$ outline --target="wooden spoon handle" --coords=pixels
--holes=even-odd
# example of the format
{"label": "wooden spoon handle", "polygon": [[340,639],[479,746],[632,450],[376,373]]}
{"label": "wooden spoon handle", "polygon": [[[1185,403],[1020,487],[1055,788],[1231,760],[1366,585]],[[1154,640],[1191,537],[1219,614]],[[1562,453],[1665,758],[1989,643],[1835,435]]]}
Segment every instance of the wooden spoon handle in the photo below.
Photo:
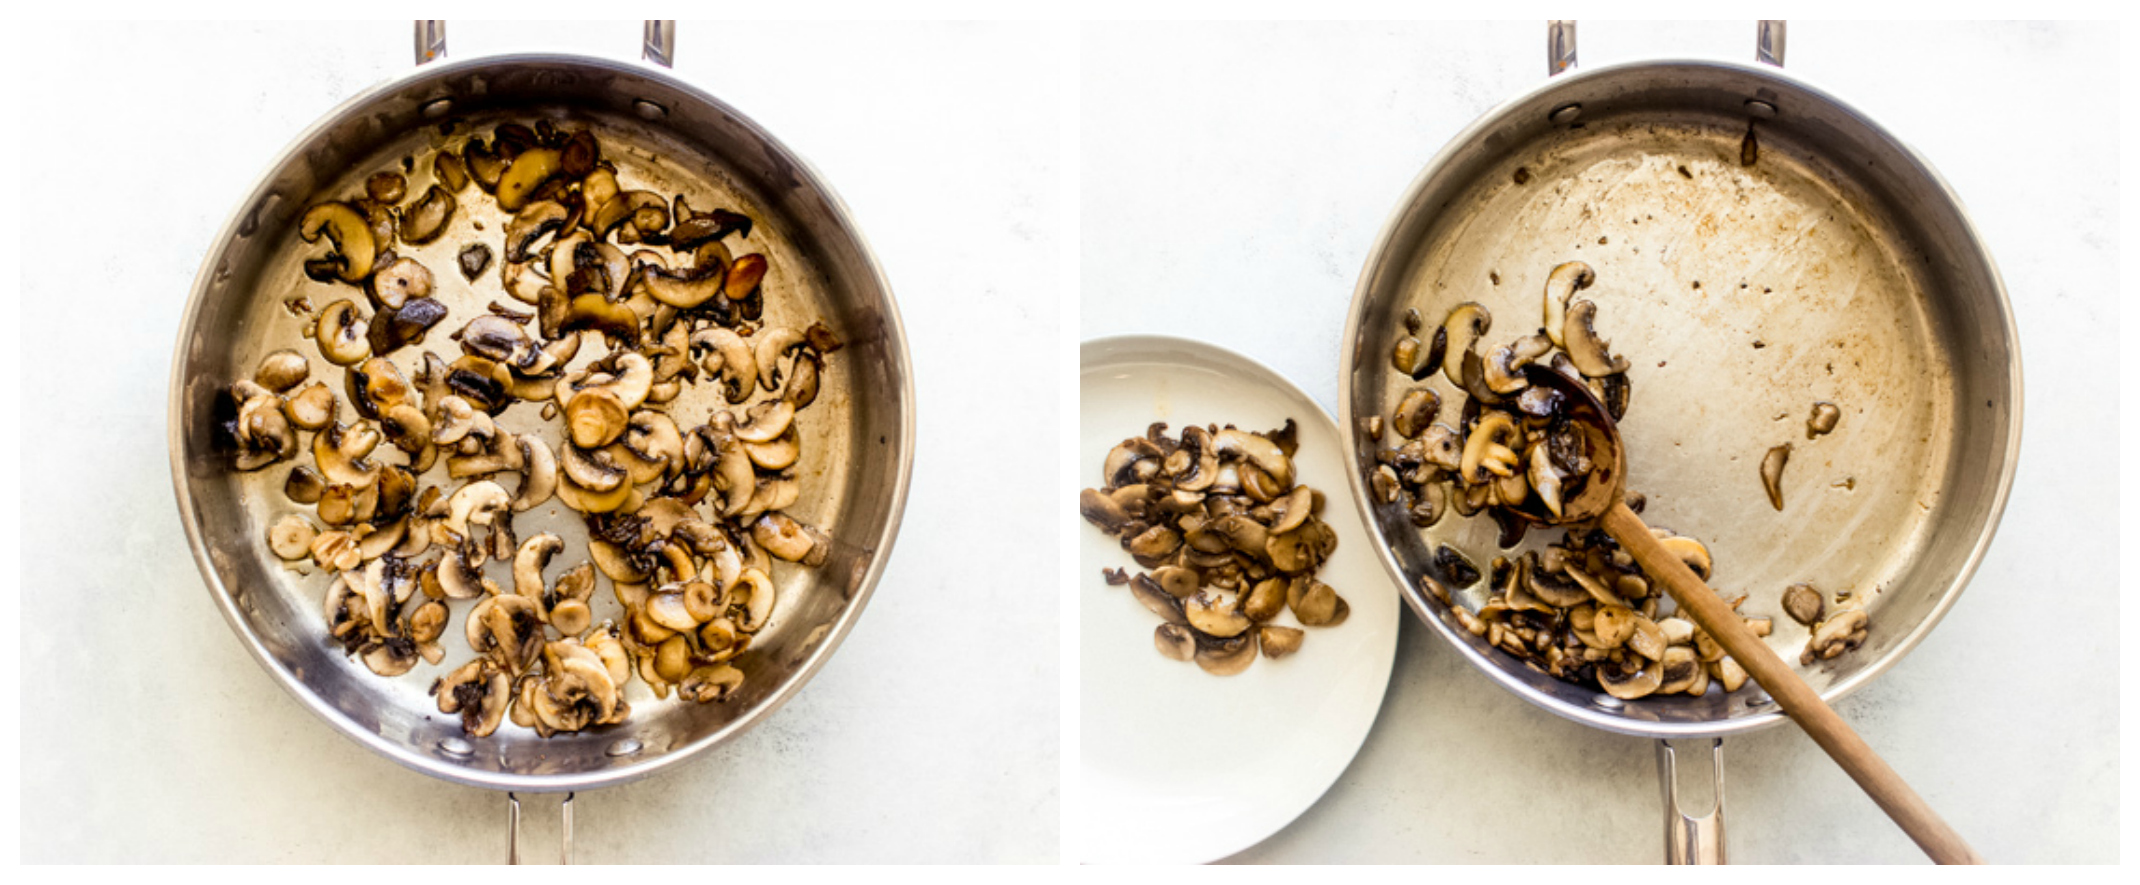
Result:
{"label": "wooden spoon handle", "polygon": [[1936,862],[1981,864],[1984,860],[1770,648],[1746,627],[1737,614],[1680,560],[1661,545],[1640,518],[1623,503],[1617,503],[1601,517],[1601,526],[1623,546],[1650,576],[1660,581],[1678,604],[1679,611],[1713,637],[1781,707]]}

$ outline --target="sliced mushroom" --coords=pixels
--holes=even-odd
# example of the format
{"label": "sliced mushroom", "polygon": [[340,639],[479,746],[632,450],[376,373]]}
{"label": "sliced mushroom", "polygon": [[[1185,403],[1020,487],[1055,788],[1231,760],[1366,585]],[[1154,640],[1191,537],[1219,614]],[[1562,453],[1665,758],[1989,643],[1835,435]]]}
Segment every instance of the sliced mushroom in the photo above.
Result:
{"label": "sliced mushroom", "polygon": [[1505,395],[1515,394],[1529,386],[1522,373],[1522,368],[1552,350],[1552,342],[1544,334],[1535,334],[1495,349],[1483,359],[1484,384],[1495,393]]}
{"label": "sliced mushroom", "polygon": [[1199,639],[1194,659],[1201,669],[1210,674],[1222,676],[1236,675],[1246,670],[1254,661],[1257,650],[1256,633],[1244,632],[1231,638],[1205,640]]}
{"label": "sliced mushroom", "polygon": [[1769,449],[1761,463],[1760,472],[1766,494],[1773,508],[1778,511],[1782,511],[1784,504],[1781,484],[1783,472],[1792,452],[1792,444],[1786,443]]}
{"label": "sliced mushroom", "polygon": [[1789,586],[1783,594],[1782,603],[1787,614],[1794,620],[1806,626],[1811,627],[1819,623],[1825,612],[1824,596],[1810,584],[1798,583]]}
{"label": "sliced mushroom", "polygon": [[523,151],[512,159],[498,179],[495,196],[500,209],[510,212],[518,211],[536,189],[560,171],[561,155],[556,149],[536,148]]}
{"label": "sliced mushroom", "polygon": [[750,407],[745,420],[737,424],[732,432],[738,440],[748,443],[769,443],[787,433],[795,417],[795,411],[793,405],[783,400],[767,400]]}
{"label": "sliced mushroom", "polygon": [[1490,330],[1492,320],[1490,312],[1476,302],[1465,302],[1455,307],[1445,319],[1440,331],[1446,336],[1446,350],[1442,364],[1443,374],[1451,384],[1463,386],[1463,358],[1467,355],[1475,355],[1475,344]]}
{"label": "sliced mushroom", "polygon": [[1163,618],[1167,623],[1187,626],[1188,621],[1181,601],[1167,592],[1155,581],[1147,575],[1141,574],[1132,577],[1129,585],[1132,596],[1149,610]]}
{"label": "sliced mushroom", "polygon": [[574,395],[564,406],[565,419],[572,444],[583,449],[597,449],[614,441],[624,434],[629,422],[629,413],[613,392],[605,388],[589,388]]}
{"label": "sliced mushroom", "polygon": [[1563,338],[1568,357],[1577,370],[1587,377],[1598,378],[1627,371],[1630,364],[1626,359],[1610,353],[1609,342],[1598,335],[1594,327],[1596,304],[1587,300],[1576,300],[1569,308],[1563,328]]}
{"label": "sliced mushroom", "polygon": [[612,491],[624,484],[628,474],[623,468],[613,463],[606,452],[601,450],[590,451],[569,444],[561,448],[562,475],[581,490],[598,493]]}
{"label": "sliced mushroom", "polygon": [[[516,206],[506,210],[517,212],[504,226],[504,255],[509,267],[501,273],[512,274],[510,265],[528,262],[534,257],[534,245],[542,236],[560,233],[574,216],[564,205],[546,199],[521,208]],[[512,280],[507,278],[508,290],[512,290]]]}
{"label": "sliced mushroom", "polygon": [[780,361],[783,356],[806,346],[806,340],[800,331],[788,327],[775,327],[760,332],[754,356],[758,369],[760,383],[767,392],[780,390],[782,377],[779,368]]}
{"label": "sliced mushroom", "polygon": [[276,555],[285,560],[295,561],[308,556],[317,533],[312,524],[301,515],[289,514],[277,521],[269,530],[269,547]]}
{"label": "sliced mushroom", "polygon": [[1238,611],[1238,598],[1233,594],[1205,587],[1183,601],[1183,609],[1190,626],[1207,635],[1223,639],[1236,636],[1253,626],[1252,620]]}
{"label": "sliced mushroom", "polygon": [[434,282],[431,272],[413,258],[401,257],[376,271],[370,281],[370,291],[375,300],[386,307],[398,310],[411,299],[427,297],[432,293]]}
{"label": "sliced mushroom", "polygon": [[[1662,673],[1664,668],[1660,665],[1633,659],[1614,664],[1601,661],[1596,669],[1597,679],[1608,694],[1622,700],[1634,700],[1654,694],[1662,684]],[[1642,666],[1632,671],[1625,668],[1638,664]]]}
{"label": "sliced mushroom", "polygon": [[1575,292],[1588,288],[1595,280],[1595,274],[1587,264],[1579,261],[1572,261],[1553,267],[1544,286],[1543,327],[1553,345],[1565,347],[1564,329],[1568,304]]}
{"label": "sliced mushroom", "polygon": [[1831,659],[1859,647],[1867,639],[1869,618],[1863,609],[1846,607],[1818,625],[1812,632],[1802,661],[1810,663],[1810,658]]}
{"label": "sliced mushroom", "polygon": [[1690,537],[1674,536],[1659,539],[1658,544],[1687,565],[1689,569],[1705,582],[1711,578],[1712,561],[1709,551],[1698,541]]}
{"label": "sliced mushroom", "polygon": [[1299,650],[1304,641],[1304,631],[1293,628],[1266,625],[1258,628],[1256,632],[1261,649],[1265,657],[1275,660],[1289,655]]}
{"label": "sliced mushroom", "polygon": [[1289,591],[1288,603],[1295,616],[1303,625],[1312,627],[1335,626],[1342,623],[1349,614],[1349,605],[1329,585],[1303,577],[1295,581]]}
{"label": "sliced mushroom", "polygon": [[346,366],[352,365],[372,355],[368,338],[369,324],[357,312],[356,306],[347,299],[340,299],[323,308],[317,317],[313,338],[323,356],[335,365]]}
{"label": "sliced mushroom", "polygon": [[284,349],[269,354],[262,359],[253,376],[254,380],[268,391],[280,394],[303,382],[309,376],[309,362],[294,350]]}
{"label": "sliced mushroom", "polygon": [[693,353],[705,352],[700,365],[708,375],[722,378],[729,403],[739,403],[748,398],[759,374],[756,358],[750,346],[732,330],[713,326],[693,334],[688,341]]}
{"label": "sliced mushroom", "polygon": [[372,233],[367,217],[355,207],[347,203],[329,202],[311,207],[299,221],[299,234],[305,242],[317,242],[323,234],[333,243],[334,250],[329,259],[336,262],[336,275],[342,282],[357,283],[371,275],[375,258],[380,247]]}
{"label": "sliced mushroom", "polygon": [[1154,642],[1157,649],[1162,655],[1174,660],[1187,662],[1194,657],[1196,650],[1196,641],[1193,633],[1187,628],[1178,624],[1162,623],[1155,629]]}
{"label": "sliced mushroom", "polygon": [[1807,438],[1811,440],[1831,432],[1838,423],[1840,416],[1840,409],[1831,403],[1822,401],[1814,403],[1807,424]]}
{"label": "sliced mushroom", "polygon": [[1429,427],[1439,414],[1441,403],[1439,395],[1429,388],[1419,387],[1411,390],[1401,399],[1392,416],[1391,429],[1401,437],[1409,440],[1417,437]]}

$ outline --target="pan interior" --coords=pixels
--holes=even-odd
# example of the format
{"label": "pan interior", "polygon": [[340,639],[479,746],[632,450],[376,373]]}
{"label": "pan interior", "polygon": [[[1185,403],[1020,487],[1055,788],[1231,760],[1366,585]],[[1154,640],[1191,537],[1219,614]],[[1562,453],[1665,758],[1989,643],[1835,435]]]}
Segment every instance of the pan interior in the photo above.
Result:
{"label": "pan interior", "polygon": [[[647,72],[583,61],[548,58],[462,66],[403,81],[337,112],[271,175],[226,243],[182,345],[174,433],[198,546],[237,626],[308,705],[398,761],[460,781],[522,789],[576,788],[641,775],[660,761],[754,721],[787,698],[838,641],[861,607],[904,489],[905,364],[888,294],[842,213],[792,157],[743,119]],[[827,359],[819,399],[796,417],[803,457],[796,469],[803,495],[787,512],[830,533],[835,548],[818,569],[776,563],[777,606],[771,622],[735,664],[747,674],[742,688],[723,704],[658,699],[635,677],[623,694],[633,711],[624,725],[543,739],[508,722],[488,739],[466,739],[457,716],[441,715],[428,691],[434,679],[475,656],[461,632],[470,602],[453,603],[441,661],[393,679],[380,678],[327,642],[321,608],[329,575],[280,563],[263,543],[268,526],[286,513],[312,513],[284,497],[281,484],[298,458],[240,475],[208,441],[209,408],[218,391],[276,349],[295,348],[343,399],[343,371],[324,360],[302,331],[311,319],[286,303],[301,295],[314,311],[344,297],[370,310],[357,288],[306,280],[301,263],[324,249],[297,238],[294,218],[314,201],[357,197],[372,172],[403,172],[412,198],[432,185],[431,156],[508,121],[530,126],[538,119],[595,133],[623,188],[686,195],[699,212],[718,207],[744,212],[757,223],[732,249],[768,257],[763,325],[802,328],[822,319],[847,345]],[[450,361],[461,354],[447,334],[496,303],[532,313],[499,286],[505,216],[489,197],[470,185],[446,234],[428,245],[396,249],[430,268],[450,315],[422,341],[389,356],[411,378],[427,349]],[[586,531],[579,515],[554,498],[513,520],[519,539],[552,531],[567,545],[545,573],[550,581],[586,558]],[[686,432],[724,403],[710,382],[691,386],[666,409]],[[498,419],[516,433],[529,428],[557,451],[561,422],[539,418],[540,403],[515,402]],[[498,256],[473,284],[457,270],[456,253],[469,242],[483,242]],[[623,618],[608,578],[598,576],[594,623]],[[610,352],[599,337],[589,337],[571,365],[576,368]],[[422,106],[450,95],[455,112],[437,119],[422,118]],[[418,484],[455,489],[442,459]],[[492,562],[484,571],[501,588],[512,587],[510,562]],[[634,107],[642,97],[660,103],[668,115],[652,121]]]}
{"label": "pan interior", "polygon": [[[1832,106],[1778,78],[1665,65],[1603,72],[1506,108],[1424,179],[1386,237],[1356,309],[1349,405],[1358,416],[1387,415],[1414,383],[1388,368],[1407,308],[1437,325],[1457,303],[1475,300],[1494,316],[1480,352],[1539,329],[1547,272],[1564,261],[1588,262],[1598,281],[1578,296],[1597,303],[1597,328],[1630,363],[1631,403],[1622,425],[1630,488],[1647,495],[1646,521],[1701,539],[1715,556],[1714,588],[1728,599],[1745,595],[1742,615],[1771,618],[1770,647],[1795,662],[1809,633],[1781,611],[1780,591],[1798,581],[1854,598],[1872,619],[1866,647],[1799,670],[1815,689],[1832,698],[1883,667],[1943,611],[1968,549],[1936,529],[1986,517],[1982,480],[1999,474],[2002,455],[1989,445],[1968,446],[1957,404],[2008,383],[1988,371],[1956,372],[1956,341],[1985,334],[1962,301],[2004,299],[1938,259],[1953,251],[1895,202],[1894,166],[1911,158],[1896,146],[1881,155],[1842,140]],[[1447,623],[1435,624],[1506,683],[1561,713],[1617,730],[1650,733],[1712,732],[1775,717],[1760,690],[1623,701],[1550,678]],[[1491,520],[1453,516],[1422,532],[1393,504],[1374,514],[1409,584],[1424,573],[1435,546],[1448,543],[1479,565],[1560,539],[1561,530],[1534,531],[1514,550],[1500,550]],[[1765,452],[1792,444],[1781,513],[1770,506],[1758,471]],[[1815,402],[1835,403],[1843,417],[1833,433],[1809,441],[1805,425]],[[1756,146],[1748,154],[1746,98],[1758,95],[1784,112],[1752,124]],[[1576,126],[1549,123],[1551,111],[1573,101],[1583,106]],[[1406,589],[1431,622],[1446,619],[1438,604],[1412,586]],[[1463,394],[1439,373],[1424,383],[1453,405]],[[1483,581],[1457,595],[1475,610],[1489,595]],[[1371,471],[1373,444],[1356,433],[1356,457]]]}

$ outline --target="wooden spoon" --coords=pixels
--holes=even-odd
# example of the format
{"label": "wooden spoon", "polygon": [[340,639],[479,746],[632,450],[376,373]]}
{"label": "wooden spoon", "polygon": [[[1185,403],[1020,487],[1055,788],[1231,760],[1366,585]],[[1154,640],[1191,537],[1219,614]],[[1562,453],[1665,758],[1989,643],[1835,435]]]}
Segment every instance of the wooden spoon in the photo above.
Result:
{"label": "wooden spoon", "polygon": [[1594,467],[1584,488],[1555,515],[1533,496],[1517,512],[1534,523],[1561,526],[1595,522],[1620,543],[1649,575],[1661,582],[1677,603],[1680,611],[1715,639],[1811,738],[1937,863],[1980,863],[1985,861],[1784,661],[1748,628],[1736,613],[1681,560],[1665,548],[1624,501],[1625,452],[1612,418],[1584,384],[1558,371],[1534,365],[1525,369],[1528,383],[1561,393],[1565,412],[1584,427]]}

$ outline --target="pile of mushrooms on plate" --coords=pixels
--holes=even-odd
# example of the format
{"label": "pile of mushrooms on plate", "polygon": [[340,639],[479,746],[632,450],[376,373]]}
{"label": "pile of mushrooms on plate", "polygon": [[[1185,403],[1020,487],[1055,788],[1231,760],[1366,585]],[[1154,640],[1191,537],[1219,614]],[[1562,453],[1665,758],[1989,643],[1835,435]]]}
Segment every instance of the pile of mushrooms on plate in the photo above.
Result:
{"label": "pile of mushrooms on plate", "polygon": [[[1262,434],[1214,425],[1185,427],[1178,438],[1167,436],[1165,423],[1153,423],[1144,436],[1128,438],[1108,452],[1102,467],[1102,487],[1080,491],[1080,514],[1119,541],[1144,571],[1131,576],[1118,568],[1104,572],[1110,585],[1128,585],[1131,595],[1165,622],[1155,629],[1154,644],[1160,653],[1177,661],[1195,661],[1204,671],[1221,676],[1242,673],[1259,653],[1275,660],[1299,651],[1305,640],[1304,627],[1336,627],[1349,617],[1348,603],[1314,575],[1337,547],[1337,534],[1320,516],[1326,501],[1322,492],[1297,482],[1292,459],[1297,450],[1296,425],[1289,419],[1282,429]],[[1300,627],[1275,623],[1288,610]]]}
{"label": "pile of mushrooms on plate", "polygon": [[[1433,527],[1452,510],[1465,517],[1485,513],[1500,527],[1499,547],[1514,552],[1532,525],[1516,509],[1533,501],[1557,515],[1591,474],[1592,438],[1566,413],[1560,392],[1528,384],[1524,368],[1534,364],[1558,371],[1588,387],[1617,423],[1632,403],[1629,364],[1596,329],[1597,303],[1579,294],[1597,281],[1593,269],[1579,261],[1553,267],[1544,288],[1540,324],[1529,333],[1497,346],[1487,345],[1494,317],[1478,302],[1462,302],[1431,330],[1413,310],[1391,352],[1391,367],[1414,384],[1400,393],[1389,417],[1372,416],[1364,429],[1380,445],[1368,486],[1376,504],[1401,507],[1419,530]],[[1444,544],[1435,549],[1435,575],[1419,575],[1420,586],[1443,605],[1445,619],[1541,672],[1627,700],[1680,693],[1701,696],[1713,681],[1729,693],[1747,684],[1747,673],[1692,621],[1674,616],[1662,589],[1605,531],[1577,526],[1551,545],[1493,559],[1484,575],[1460,552]],[[1655,527],[1652,532],[1705,582],[1712,574],[1711,552],[1698,540]],[[1818,654],[1863,642],[1864,611],[1837,618]],[[1473,612],[1451,593],[1477,584],[1488,580],[1484,604]],[[1454,423],[1445,421],[1443,396],[1426,383],[1437,373],[1454,389]],[[1744,617],[1746,625],[1759,637],[1771,633],[1770,618]],[[1641,512],[1643,495],[1628,491],[1629,508]],[[1736,610],[1747,597],[1729,600]]]}
{"label": "pile of mushrooms on plate", "polygon": [[[767,256],[744,250],[752,219],[633,188],[590,131],[563,132],[545,120],[531,127],[508,123],[430,156],[430,184],[419,197],[399,171],[371,176],[359,197],[309,207],[297,234],[330,249],[304,263],[305,275],[338,291],[304,329],[325,365],[288,348],[265,356],[250,379],[233,382],[219,430],[242,472],[290,463],[282,491],[296,509],[272,521],[266,540],[278,558],[326,573],[323,616],[328,637],[383,677],[442,662],[455,606],[465,609],[460,633],[475,656],[432,684],[440,712],[460,715],[470,736],[488,736],[507,718],[544,736],[621,722],[631,714],[624,690],[635,674],[659,698],[725,701],[745,680],[736,660],[774,616],[774,560],[818,566],[828,554],[828,536],[784,512],[801,497],[799,414],[816,401],[827,357],[842,345],[820,322],[802,330],[762,325]],[[435,242],[484,198],[503,214],[493,244],[471,241],[459,248],[455,268],[478,296],[501,295],[475,316],[454,317],[437,297],[441,274],[395,249]],[[553,532],[519,538],[514,518],[555,499],[586,522],[587,559],[550,580],[544,573],[567,544]],[[597,571],[610,580],[617,607],[596,599]]]}

